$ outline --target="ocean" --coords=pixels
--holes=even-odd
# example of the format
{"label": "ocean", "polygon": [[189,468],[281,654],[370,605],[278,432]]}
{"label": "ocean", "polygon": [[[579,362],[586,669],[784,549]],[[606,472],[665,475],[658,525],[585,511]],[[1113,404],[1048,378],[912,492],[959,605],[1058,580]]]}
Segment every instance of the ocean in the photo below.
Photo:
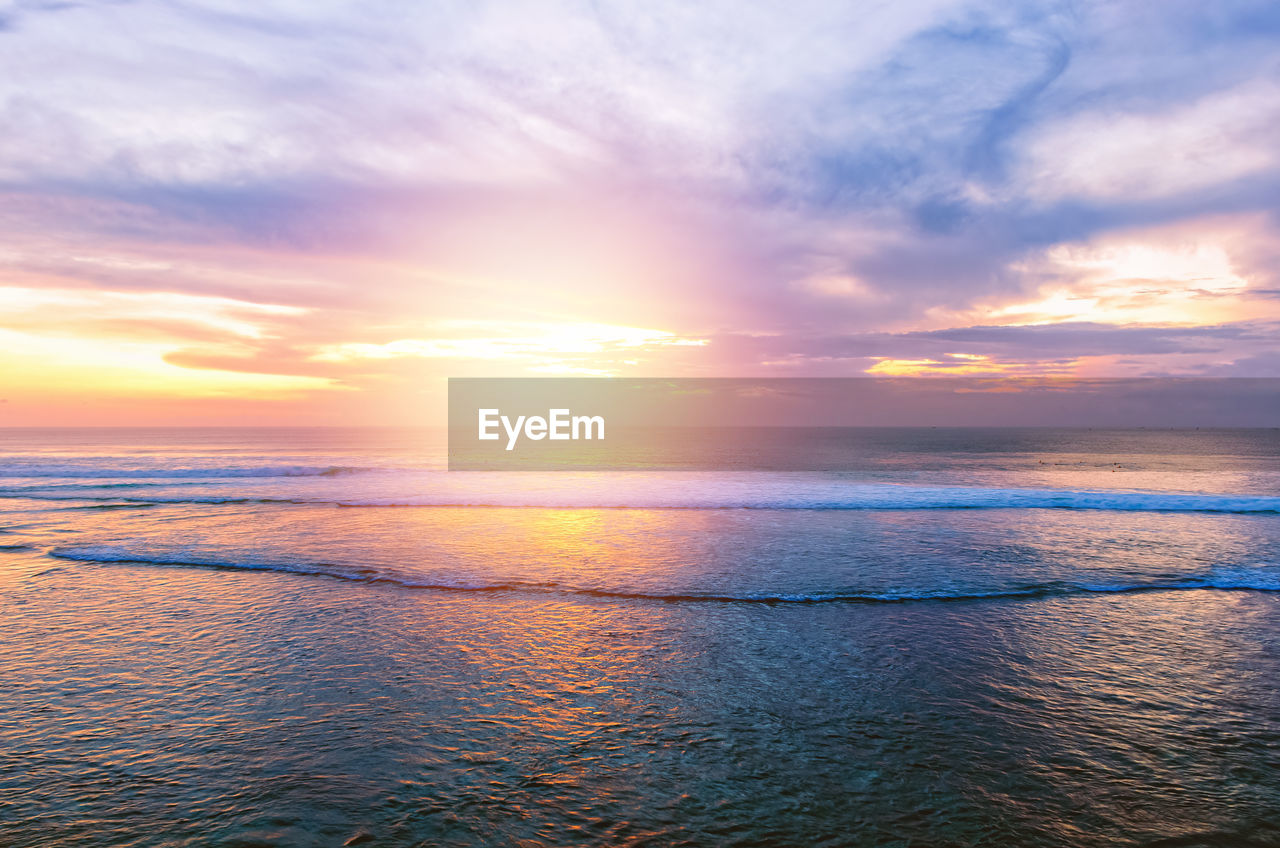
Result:
{"label": "ocean", "polygon": [[706,846],[1280,846],[1280,430],[853,429],[823,431],[822,449],[840,457],[833,471],[446,472],[443,432],[413,429],[80,429],[0,430],[0,846],[344,846]]}

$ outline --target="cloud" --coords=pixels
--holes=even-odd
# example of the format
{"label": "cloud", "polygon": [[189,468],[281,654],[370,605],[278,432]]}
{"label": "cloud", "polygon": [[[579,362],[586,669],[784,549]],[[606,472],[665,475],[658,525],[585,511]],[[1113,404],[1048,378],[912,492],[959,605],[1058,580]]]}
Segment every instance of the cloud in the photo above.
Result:
{"label": "cloud", "polygon": [[1068,373],[1125,376],[1156,374],[1212,373],[1227,376],[1236,360],[1250,365],[1254,376],[1280,376],[1280,372],[1263,374],[1255,373],[1273,361],[1267,356],[1280,329],[1280,321],[1196,327],[1127,327],[1081,322],[1011,326],[977,326],[897,333],[866,332],[799,339],[787,335],[713,337],[710,352],[750,364],[745,370],[753,374],[845,376],[897,372],[900,366],[959,373],[1012,370],[1034,373]]}
{"label": "cloud", "polygon": [[1046,198],[1119,199],[1123,202],[1193,192],[1275,172],[1280,159],[1273,142],[1275,127],[1280,124],[1280,86],[1270,80],[1256,80],[1154,113],[1127,113],[1106,109],[1072,116],[1040,126],[1028,140],[1020,166],[1032,192]]}
{"label": "cloud", "polygon": [[[0,324],[31,333],[147,336],[159,361],[191,370],[306,374],[345,384],[512,365],[472,354],[488,348],[441,345],[443,321],[481,320],[533,326],[640,327],[709,345],[579,353],[525,346],[523,367],[731,374],[758,367],[863,372],[877,362],[990,363],[1157,370],[1270,367],[1258,328],[1273,320],[1280,169],[1271,141],[1280,118],[1274,47],[1280,12],[1267,2],[1133,4],[940,0],[855,5],[814,0],[787,5],[586,2],[374,4],[136,0],[132,2],[0,4],[0,287],[220,299],[243,303],[239,330],[190,316],[96,314],[89,298],[44,322],[27,313],[0,316]],[[391,350],[399,342],[449,356],[315,359],[318,352]]]}

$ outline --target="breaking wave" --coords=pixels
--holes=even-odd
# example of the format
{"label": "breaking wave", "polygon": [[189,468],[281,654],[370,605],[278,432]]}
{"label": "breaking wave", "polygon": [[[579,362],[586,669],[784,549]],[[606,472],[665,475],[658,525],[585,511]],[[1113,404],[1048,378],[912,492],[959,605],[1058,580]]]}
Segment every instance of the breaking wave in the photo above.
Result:
{"label": "breaking wave", "polygon": [[70,561],[206,568],[225,571],[266,572],[307,575],[364,583],[392,584],[406,589],[484,593],[516,593],[573,596],[639,601],[786,604],[853,603],[899,603],[915,601],[958,601],[1009,598],[1034,598],[1096,594],[1112,594],[1188,590],[1223,590],[1280,591],[1280,573],[1268,567],[1220,569],[1208,575],[1166,580],[1109,583],[1060,581],[1012,585],[990,589],[918,588],[883,591],[859,591],[852,589],[804,592],[643,591],[574,586],[552,582],[503,581],[488,583],[464,579],[415,579],[389,574],[370,567],[316,562],[297,563],[233,560],[181,555],[149,556],[115,546],[58,547],[47,551],[51,557]]}
{"label": "breaking wave", "polygon": [[297,465],[263,466],[259,465],[158,468],[141,466],[127,467],[99,464],[52,464],[42,462],[30,464],[16,463],[0,464],[0,478],[29,478],[163,480],[211,480],[237,478],[265,478],[330,477],[376,471],[380,469],[354,466],[315,466]]}
{"label": "breaking wave", "polygon": [[268,491],[148,492],[109,490],[97,494],[92,486],[78,489],[24,487],[0,490],[0,497],[52,500],[147,504],[273,504],[325,505],[350,508],[414,508],[683,509],[832,510],[925,510],[1038,509],[1146,512],[1280,514],[1280,497],[1258,495],[1192,494],[1160,492],[944,487],[917,487],[891,484],[791,483],[744,485],[709,480],[705,485],[588,486],[522,489],[497,485],[487,487],[447,485],[434,491],[410,496],[367,497],[345,489],[318,491],[301,488]]}

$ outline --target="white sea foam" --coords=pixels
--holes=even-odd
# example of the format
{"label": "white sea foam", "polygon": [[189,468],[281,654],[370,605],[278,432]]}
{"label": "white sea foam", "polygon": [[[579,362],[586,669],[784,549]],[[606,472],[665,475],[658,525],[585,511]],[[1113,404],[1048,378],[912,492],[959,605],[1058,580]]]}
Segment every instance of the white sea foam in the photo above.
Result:
{"label": "white sea foam", "polygon": [[1151,491],[935,486],[856,482],[830,478],[759,474],[623,474],[605,475],[408,472],[348,476],[327,472],[293,475],[291,480],[265,479],[224,482],[208,479],[193,490],[190,481],[156,480],[146,483],[26,483],[0,488],[0,496],[56,500],[107,500],[115,502],[216,504],[249,502],[341,505],[347,507],[521,507],[544,508],[846,510],[1054,509],[1142,512],[1280,513],[1280,497],[1256,494],[1212,494]]}
{"label": "white sea foam", "polygon": [[378,469],[345,466],[267,465],[176,467],[151,467],[143,465],[121,465],[118,461],[97,463],[48,463],[44,462],[0,463],[0,479],[29,478],[42,479],[46,478],[108,480],[118,479],[145,480],[252,478],[327,477],[373,471]]}
{"label": "white sea foam", "polygon": [[1280,513],[1280,496],[1200,494],[1130,491],[1079,491],[1055,489],[951,487],[925,487],[891,484],[858,484],[827,481],[741,482],[719,478],[699,483],[685,479],[667,484],[649,479],[632,486],[623,481],[605,481],[600,484],[546,487],[454,486],[406,497],[345,497],[336,501],[343,506],[462,506],[567,508],[887,510],[940,509],[1048,509],[1240,513]]}

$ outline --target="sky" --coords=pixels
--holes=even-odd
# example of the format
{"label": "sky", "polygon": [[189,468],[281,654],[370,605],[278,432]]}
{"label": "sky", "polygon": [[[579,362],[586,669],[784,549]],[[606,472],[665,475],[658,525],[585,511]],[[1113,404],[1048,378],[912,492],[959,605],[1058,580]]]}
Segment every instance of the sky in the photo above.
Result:
{"label": "sky", "polygon": [[0,424],[416,424],[437,415],[448,376],[1204,376],[1280,377],[1280,6],[1272,2],[806,2],[437,2],[0,0]]}

